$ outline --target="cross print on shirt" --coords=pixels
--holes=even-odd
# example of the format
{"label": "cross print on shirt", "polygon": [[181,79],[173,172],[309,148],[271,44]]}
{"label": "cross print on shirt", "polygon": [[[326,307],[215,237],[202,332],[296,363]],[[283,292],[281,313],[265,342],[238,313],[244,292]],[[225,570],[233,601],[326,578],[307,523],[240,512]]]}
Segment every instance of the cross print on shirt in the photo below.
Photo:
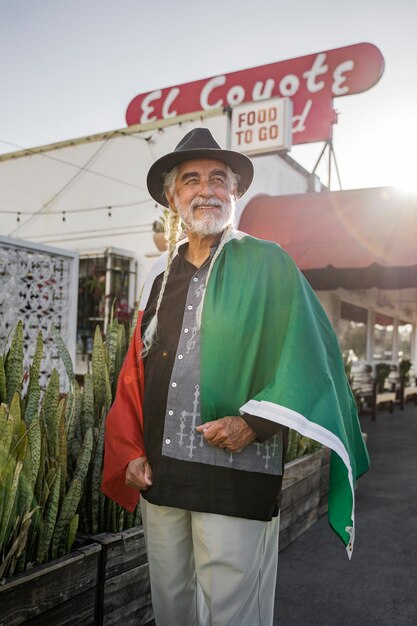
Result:
{"label": "cross print on shirt", "polygon": [[261,458],[265,459],[265,468],[266,470],[269,466],[269,461],[271,458],[270,453],[269,455],[270,447],[268,443],[265,443],[265,455]]}
{"label": "cross print on shirt", "polygon": [[191,335],[186,345],[187,347],[187,353],[188,355],[191,350],[194,350],[195,346],[195,336],[196,338],[198,328],[195,325],[192,329]]}
{"label": "cross print on shirt", "polygon": [[261,455],[261,451],[262,445],[260,442],[254,442],[254,444],[256,447],[256,453],[259,457]]}
{"label": "cross print on shirt", "polygon": [[272,455],[273,456],[275,456],[277,449],[281,448],[277,442],[277,437],[275,434],[274,436],[270,444],[269,444],[271,449]]}
{"label": "cross print on shirt", "polygon": [[199,385],[196,385],[194,393],[193,410],[192,412],[182,411],[181,416],[181,422],[184,420],[184,427],[181,423],[180,430],[181,432],[176,434],[180,436],[180,445],[182,445],[182,437],[185,436],[184,430],[187,418],[191,417],[190,431],[189,434],[190,444],[186,446],[189,450],[189,458],[193,458],[193,451],[196,446],[194,445],[195,435],[196,421],[199,416],[200,418],[199,407],[199,398],[200,394]]}

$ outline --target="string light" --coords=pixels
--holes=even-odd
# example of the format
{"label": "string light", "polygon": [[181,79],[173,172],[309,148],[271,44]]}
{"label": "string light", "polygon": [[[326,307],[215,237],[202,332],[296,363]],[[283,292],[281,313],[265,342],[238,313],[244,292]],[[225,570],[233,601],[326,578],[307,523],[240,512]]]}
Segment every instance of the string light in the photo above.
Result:
{"label": "string light", "polygon": [[[155,137],[155,133],[145,137],[136,134],[132,134],[120,130],[108,134],[107,137],[102,137],[104,142],[83,167],[69,162],[49,154],[45,154],[43,150],[28,149],[13,143],[0,139],[0,142],[20,148],[22,150],[27,150],[27,156],[34,155],[50,159],[75,168],[79,170],[78,174],[61,189],[59,193],[55,195],[54,200],[56,201],[58,195],[64,192],[69,185],[75,182],[75,180],[79,175],[87,173],[100,176],[119,183],[145,191],[143,188],[136,185],[96,171],[89,169],[88,166],[108,142],[111,137],[123,136],[144,141],[148,144],[149,148]],[[16,221],[20,224],[22,216],[37,216],[43,213],[47,215],[62,215],[62,222],[66,223],[66,213],[80,213],[107,210],[108,217],[111,218],[113,209],[118,208],[125,208],[149,203],[149,199],[134,202],[118,204],[118,205],[79,208],[65,211],[59,210],[45,210],[48,206],[32,211],[0,210],[0,214],[11,215],[16,215]],[[164,126],[157,128],[157,134],[166,132]],[[91,141],[92,137],[85,137],[86,142]],[[183,121],[177,123],[178,127],[182,127]],[[160,209],[159,205],[155,202],[155,208]],[[68,145],[77,145],[75,141]],[[60,148],[57,144],[53,149]],[[203,122],[203,115],[200,120]],[[9,158],[14,156],[12,153]],[[66,147],[68,143],[67,144],[61,147]]]}
{"label": "string light", "polygon": [[[62,215],[68,213],[80,213],[107,210],[107,211],[119,208],[126,208],[141,205],[146,203],[150,203],[150,199],[147,199],[134,202],[117,204],[111,206],[107,205],[94,207],[89,207],[73,209],[59,210],[51,210],[46,213],[48,215]],[[26,216],[37,215],[39,211],[27,211],[5,210],[0,210],[0,214],[4,214],[22,216]],[[155,204],[156,208],[159,206]]]}

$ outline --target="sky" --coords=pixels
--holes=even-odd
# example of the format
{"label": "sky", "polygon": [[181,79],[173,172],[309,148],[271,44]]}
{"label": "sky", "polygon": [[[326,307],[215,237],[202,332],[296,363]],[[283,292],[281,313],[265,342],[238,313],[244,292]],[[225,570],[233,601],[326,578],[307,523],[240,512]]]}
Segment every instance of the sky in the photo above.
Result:
{"label": "sky", "polygon": [[[417,131],[417,2],[413,0],[315,0],[211,0],[207,2],[183,0],[0,0],[0,154],[97,133],[124,128],[126,107],[135,95],[156,89],[363,42],[377,45],[385,59],[385,71],[379,82],[367,92],[335,99],[334,106],[338,113],[338,122],[334,130],[334,147],[343,189],[394,185],[417,191],[417,179],[414,166]],[[308,169],[312,169],[322,149],[322,142],[292,148],[290,154]],[[322,177],[326,184],[326,165],[323,161]],[[338,189],[337,179],[333,178],[331,188]]]}

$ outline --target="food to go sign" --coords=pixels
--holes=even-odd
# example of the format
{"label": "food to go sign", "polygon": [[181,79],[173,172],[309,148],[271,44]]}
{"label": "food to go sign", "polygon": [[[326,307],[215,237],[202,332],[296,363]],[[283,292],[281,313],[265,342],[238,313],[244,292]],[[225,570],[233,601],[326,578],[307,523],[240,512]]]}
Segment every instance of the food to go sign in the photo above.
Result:
{"label": "food to go sign", "polygon": [[291,99],[293,108],[292,143],[297,144],[325,140],[331,138],[331,127],[337,120],[332,106],[333,98],[362,92],[373,86],[381,77],[384,67],[384,60],[378,48],[366,42],[319,53],[217,76],[137,95],[128,105],[126,119],[128,125],[144,124],[189,113],[219,108],[232,108],[251,102],[263,101],[278,97]]}
{"label": "food to go sign", "polygon": [[289,150],[291,146],[292,110],[291,100],[287,98],[275,98],[270,100],[256,103],[250,103],[235,107],[232,111],[231,140],[231,149],[250,154],[262,153],[280,150]]}

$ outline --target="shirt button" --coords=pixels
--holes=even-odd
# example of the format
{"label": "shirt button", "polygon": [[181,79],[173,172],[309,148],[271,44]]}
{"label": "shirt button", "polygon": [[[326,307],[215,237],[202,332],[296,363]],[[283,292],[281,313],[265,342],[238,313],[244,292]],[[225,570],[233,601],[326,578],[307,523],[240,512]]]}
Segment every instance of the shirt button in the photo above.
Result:
{"label": "shirt button", "polygon": [[174,411],[173,410],[169,410],[168,413],[171,417],[174,413]]}
{"label": "shirt button", "polygon": [[177,385],[176,381],[175,383],[174,381],[172,384],[172,387],[176,387]]}
{"label": "shirt button", "polygon": [[184,333],[188,333],[189,331],[188,327],[187,329],[186,327],[184,330]]}
{"label": "shirt button", "polygon": [[179,361],[180,360],[183,359],[183,355],[181,354],[179,355],[178,356]]}
{"label": "shirt button", "polygon": [[167,444],[170,444],[171,440],[169,438],[165,440],[166,445]]}
{"label": "shirt button", "polygon": [[193,306],[192,305],[188,305],[187,309],[190,310],[194,309],[193,308]]}
{"label": "shirt button", "polygon": [[198,282],[198,278],[196,277],[194,277],[193,280],[194,282]]}

